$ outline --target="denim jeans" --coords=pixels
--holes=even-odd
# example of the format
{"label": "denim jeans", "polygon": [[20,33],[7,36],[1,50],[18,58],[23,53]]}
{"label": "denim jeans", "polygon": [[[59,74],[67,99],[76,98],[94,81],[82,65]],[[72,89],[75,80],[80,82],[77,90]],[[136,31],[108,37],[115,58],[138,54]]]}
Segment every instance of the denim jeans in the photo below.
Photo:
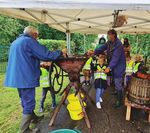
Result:
{"label": "denim jeans", "polygon": [[104,89],[102,88],[97,88],[96,91],[96,103],[99,102],[100,102],[100,97],[102,97],[104,92]]}

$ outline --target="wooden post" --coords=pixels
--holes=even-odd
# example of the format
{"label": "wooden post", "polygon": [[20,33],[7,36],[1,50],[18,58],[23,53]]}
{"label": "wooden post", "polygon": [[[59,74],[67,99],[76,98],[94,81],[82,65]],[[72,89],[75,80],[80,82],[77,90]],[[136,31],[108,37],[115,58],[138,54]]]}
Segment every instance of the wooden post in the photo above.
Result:
{"label": "wooden post", "polygon": [[126,114],[126,120],[130,121],[128,120],[130,120],[131,112],[131,106],[128,105],[127,107]]}
{"label": "wooden post", "polygon": [[50,121],[49,126],[52,126],[54,122],[61,107],[64,103],[68,95],[71,88],[70,87],[70,83],[67,87],[65,93],[64,91],[64,95],[63,95],[59,105],[58,105],[54,111],[54,113],[53,113]]}

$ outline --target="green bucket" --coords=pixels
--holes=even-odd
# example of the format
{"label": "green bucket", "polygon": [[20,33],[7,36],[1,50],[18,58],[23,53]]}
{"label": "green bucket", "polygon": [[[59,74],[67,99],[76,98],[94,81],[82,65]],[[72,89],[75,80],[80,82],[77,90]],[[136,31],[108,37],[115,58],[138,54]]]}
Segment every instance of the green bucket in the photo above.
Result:
{"label": "green bucket", "polygon": [[82,133],[78,130],[74,130],[68,129],[59,129],[57,130],[48,132],[51,133]]}

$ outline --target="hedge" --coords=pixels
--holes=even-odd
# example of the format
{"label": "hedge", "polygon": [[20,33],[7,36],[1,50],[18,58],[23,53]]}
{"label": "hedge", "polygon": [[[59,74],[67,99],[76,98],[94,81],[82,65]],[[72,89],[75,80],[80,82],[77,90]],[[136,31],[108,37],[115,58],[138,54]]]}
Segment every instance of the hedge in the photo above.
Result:
{"label": "hedge", "polygon": [[[44,39],[40,39],[38,40],[40,44],[44,45],[50,50],[61,50],[66,47],[66,41],[64,40],[56,40]],[[71,47],[74,46],[74,42],[71,42]],[[72,47],[72,49],[73,49],[73,48]]]}

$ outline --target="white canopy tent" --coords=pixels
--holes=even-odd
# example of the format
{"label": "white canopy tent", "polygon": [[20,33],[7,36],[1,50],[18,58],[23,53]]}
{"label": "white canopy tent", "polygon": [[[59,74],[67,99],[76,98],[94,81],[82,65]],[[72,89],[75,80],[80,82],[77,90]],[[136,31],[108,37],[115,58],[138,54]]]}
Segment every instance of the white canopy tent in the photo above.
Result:
{"label": "white canopy tent", "polygon": [[[86,34],[97,34],[101,33],[103,34],[113,27],[115,29],[120,33],[139,34],[143,34],[150,33],[150,0],[133,0],[135,1],[127,0],[119,0],[121,1],[115,0],[77,0],[0,0],[0,14],[6,15],[11,17],[23,19],[29,21],[43,23],[47,24],[51,27],[67,33],[67,45],[70,50],[70,33],[78,32]],[[125,22],[120,26],[115,25],[118,16],[124,16]]]}

